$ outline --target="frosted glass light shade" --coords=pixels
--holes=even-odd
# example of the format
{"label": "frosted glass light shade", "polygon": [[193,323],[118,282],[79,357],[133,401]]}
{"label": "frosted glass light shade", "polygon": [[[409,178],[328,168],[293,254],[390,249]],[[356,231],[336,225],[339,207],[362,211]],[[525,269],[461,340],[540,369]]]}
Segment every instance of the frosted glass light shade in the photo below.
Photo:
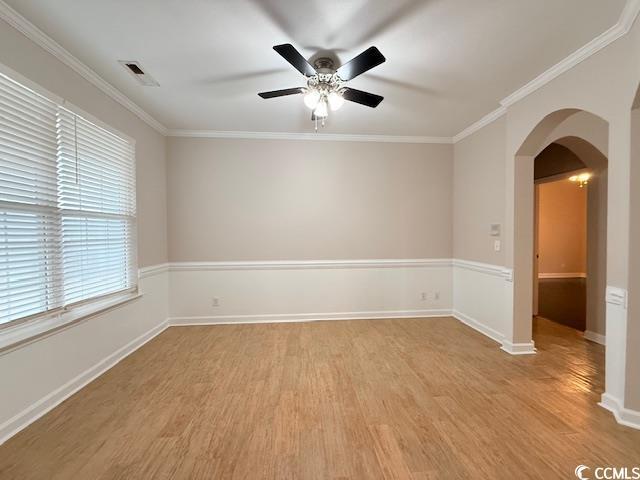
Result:
{"label": "frosted glass light shade", "polygon": [[327,104],[326,100],[321,100],[318,104],[315,110],[314,111],[315,116],[318,118],[326,118],[328,115],[328,111]]}
{"label": "frosted glass light shade", "polygon": [[308,90],[304,97],[304,102],[307,107],[313,110],[317,107],[320,99],[320,93],[316,90]]}
{"label": "frosted glass light shade", "polygon": [[332,111],[335,111],[342,107],[344,103],[344,98],[339,93],[335,92],[331,92],[328,97],[328,102],[330,107]]}

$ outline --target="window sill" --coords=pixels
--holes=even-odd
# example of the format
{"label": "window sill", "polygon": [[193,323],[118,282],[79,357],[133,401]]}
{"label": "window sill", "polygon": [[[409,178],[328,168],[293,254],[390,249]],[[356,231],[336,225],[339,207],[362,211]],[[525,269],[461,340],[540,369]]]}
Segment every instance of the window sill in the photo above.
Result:
{"label": "window sill", "polygon": [[120,306],[142,297],[140,291],[129,292],[107,299],[100,300],[82,305],[67,311],[48,316],[38,318],[0,330],[0,355],[31,343],[70,327],[82,321]]}

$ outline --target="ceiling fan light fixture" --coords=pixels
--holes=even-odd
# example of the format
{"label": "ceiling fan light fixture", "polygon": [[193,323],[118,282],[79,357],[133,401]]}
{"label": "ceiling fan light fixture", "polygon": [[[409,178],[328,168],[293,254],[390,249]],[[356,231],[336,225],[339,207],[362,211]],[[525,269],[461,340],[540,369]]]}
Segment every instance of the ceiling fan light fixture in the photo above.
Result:
{"label": "ceiling fan light fixture", "polygon": [[261,98],[266,99],[298,94],[303,94],[303,100],[306,106],[312,110],[311,120],[315,123],[315,129],[317,133],[319,123],[324,126],[330,110],[335,111],[341,108],[345,101],[353,102],[372,108],[376,108],[384,97],[345,86],[345,83],[385,62],[385,58],[376,47],[371,47],[338,68],[334,68],[334,60],[329,57],[320,57],[315,59],[313,65],[290,44],[282,44],[273,47],[275,51],[304,76],[307,83],[306,87],[291,88],[257,93]]}
{"label": "ceiling fan light fixture", "polygon": [[340,109],[343,105],[344,103],[344,99],[341,93],[340,93],[336,91],[332,91],[329,95],[328,98],[328,102],[330,107],[332,111],[336,111]]}
{"label": "ceiling fan light fixture", "polygon": [[316,109],[319,103],[321,96],[320,91],[313,89],[308,89],[304,96],[304,102],[307,107],[312,110]]}

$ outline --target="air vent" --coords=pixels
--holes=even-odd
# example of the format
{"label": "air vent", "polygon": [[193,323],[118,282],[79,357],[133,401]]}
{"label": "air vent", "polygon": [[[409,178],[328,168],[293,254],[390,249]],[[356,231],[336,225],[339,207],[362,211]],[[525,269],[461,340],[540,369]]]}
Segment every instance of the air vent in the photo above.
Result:
{"label": "air vent", "polygon": [[159,86],[159,83],[155,79],[145,72],[140,63],[136,61],[118,61],[140,84],[144,86]]}

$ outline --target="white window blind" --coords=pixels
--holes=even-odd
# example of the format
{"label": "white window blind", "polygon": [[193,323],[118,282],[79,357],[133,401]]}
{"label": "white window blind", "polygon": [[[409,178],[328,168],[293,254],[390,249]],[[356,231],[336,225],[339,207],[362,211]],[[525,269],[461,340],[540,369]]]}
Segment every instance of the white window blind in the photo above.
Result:
{"label": "white window blind", "polygon": [[136,284],[135,233],[135,158],[133,144],[101,128],[44,97],[0,74],[0,325],[40,314],[55,312],[78,302],[134,288]]}
{"label": "white window blind", "polygon": [[58,113],[58,202],[61,214],[64,286],[64,297],[67,304],[130,288],[134,283],[136,263],[134,256],[135,214],[135,173],[133,145],[61,107]]}
{"label": "white window blind", "polygon": [[57,205],[56,117],[57,105],[4,77],[0,77],[0,324],[30,315],[58,308],[62,305],[60,279],[60,228]]}

